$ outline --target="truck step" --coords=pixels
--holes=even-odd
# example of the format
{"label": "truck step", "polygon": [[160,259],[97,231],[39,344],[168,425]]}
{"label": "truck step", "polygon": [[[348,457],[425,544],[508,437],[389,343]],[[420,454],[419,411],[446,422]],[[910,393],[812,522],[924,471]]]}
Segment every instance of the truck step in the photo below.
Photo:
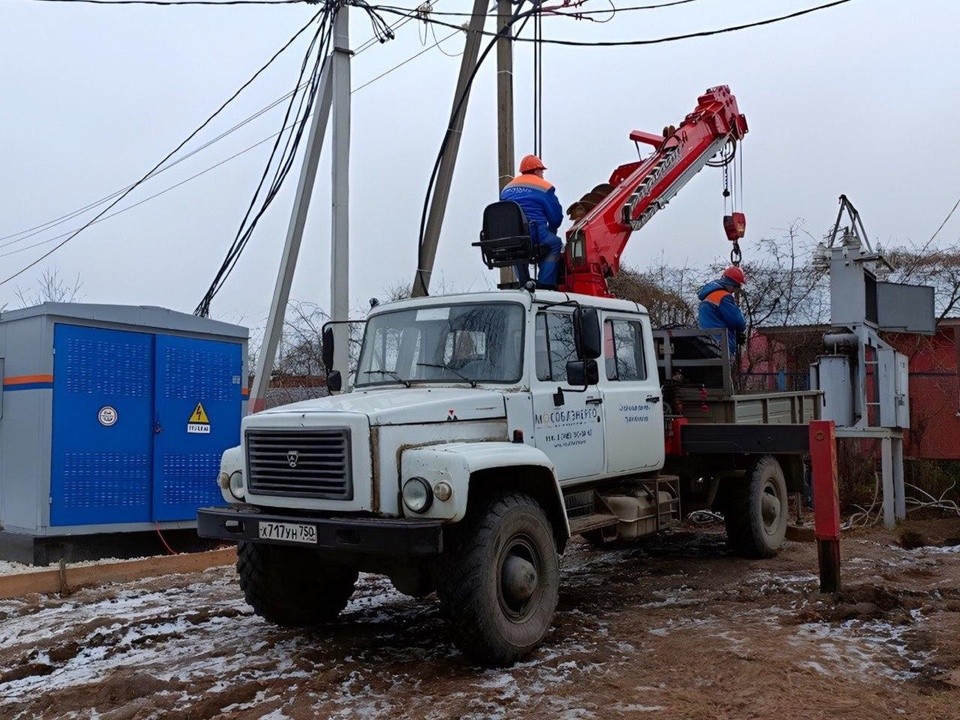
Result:
{"label": "truck step", "polygon": [[615,525],[619,522],[618,518],[614,515],[610,514],[594,513],[594,514],[579,516],[570,519],[570,526],[571,534],[575,535]]}

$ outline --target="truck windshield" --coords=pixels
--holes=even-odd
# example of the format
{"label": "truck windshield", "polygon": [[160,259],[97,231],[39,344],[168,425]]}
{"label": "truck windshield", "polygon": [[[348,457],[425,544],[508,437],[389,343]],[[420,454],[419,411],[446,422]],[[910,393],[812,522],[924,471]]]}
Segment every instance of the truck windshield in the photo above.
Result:
{"label": "truck windshield", "polygon": [[524,308],[516,303],[483,303],[425,307],[382,313],[371,318],[367,325],[357,371],[355,387],[401,382],[473,383],[514,383],[521,379],[524,324]]}

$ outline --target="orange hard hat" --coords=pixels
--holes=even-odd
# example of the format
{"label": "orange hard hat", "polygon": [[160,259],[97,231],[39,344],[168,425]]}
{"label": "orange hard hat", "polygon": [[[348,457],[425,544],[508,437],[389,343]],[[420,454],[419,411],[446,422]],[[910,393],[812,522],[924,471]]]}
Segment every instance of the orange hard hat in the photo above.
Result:
{"label": "orange hard hat", "polygon": [[735,266],[731,266],[723,271],[722,277],[726,278],[734,282],[739,286],[743,286],[746,281],[744,273],[741,268]]}
{"label": "orange hard hat", "polygon": [[526,173],[538,170],[543,170],[547,169],[540,158],[538,156],[530,154],[522,158],[519,167],[520,173]]}

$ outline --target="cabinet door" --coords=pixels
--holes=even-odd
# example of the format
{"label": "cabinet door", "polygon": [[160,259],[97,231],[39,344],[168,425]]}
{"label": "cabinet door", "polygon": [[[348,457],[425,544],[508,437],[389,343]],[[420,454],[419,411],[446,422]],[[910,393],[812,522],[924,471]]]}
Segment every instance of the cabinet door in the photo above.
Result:
{"label": "cabinet door", "polygon": [[150,520],[150,508],[153,383],[153,337],[147,334],[57,324],[54,336],[54,375],[50,523],[54,526],[141,522]]}
{"label": "cabinet door", "polygon": [[157,521],[195,520],[198,507],[223,503],[217,482],[221,454],[226,449],[239,444],[239,429],[242,410],[242,346],[238,344],[159,335],[156,341],[156,385],[154,439],[153,519]]}

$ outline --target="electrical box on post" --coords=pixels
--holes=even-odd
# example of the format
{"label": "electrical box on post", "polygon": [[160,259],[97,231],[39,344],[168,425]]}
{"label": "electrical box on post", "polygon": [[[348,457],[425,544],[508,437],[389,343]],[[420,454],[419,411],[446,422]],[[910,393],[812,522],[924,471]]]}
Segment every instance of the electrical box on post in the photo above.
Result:
{"label": "electrical box on post", "polygon": [[907,429],[910,425],[909,416],[909,383],[908,358],[892,349],[878,348],[877,355],[879,379],[880,427]]}
{"label": "electrical box on post", "polygon": [[935,333],[936,319],[934,300],[934,288],[930,286],[912,285],[897,283],[882,282],[876,284],[877,294],[878,316],[877,321],[879,329],[894,332],[914,333],[931,335]]}
{"label": "electrical box on post", "polygon": [[811,367],[811,388],[823,391],[822,400],[821,419],[833,421],[837,427],[850,427],[855,423],[853,397],[852,373],[849,358],[844,355],[826,355],[818,358],[817,362]]}

